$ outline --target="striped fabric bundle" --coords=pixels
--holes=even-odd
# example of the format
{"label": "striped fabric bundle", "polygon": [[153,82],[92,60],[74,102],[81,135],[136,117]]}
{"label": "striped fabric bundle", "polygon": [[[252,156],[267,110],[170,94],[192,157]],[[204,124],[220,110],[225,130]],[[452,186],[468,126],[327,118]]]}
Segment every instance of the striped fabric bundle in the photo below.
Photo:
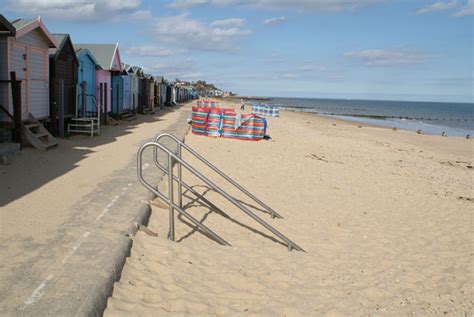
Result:
{"label": "striped fabric bundle", "polygon": [[210,99],[199,99],[201,100],[197,100],[197,106],[200,107],[218,107],[218,102],[214,100]]}
{"label": "striped fabric bundle", "polygon": [[221,127],[222,113],[222,109],[218,108],[210,108],[208,119],[207,131],[207,135],[211,137],[220,137],[221,135]]}
{"label": "striped fabric bundle", "polygon": [[234,112],[223,112],[222,137],[228,138],[232,138],[244,140],[250,140],[257,141],[262,140],[265,135],[266,131],[267,123],[265,118],[257,116],[253,114],[245,114],[241,115]]}
{"label": "striped fabric bundle", "polygon": [[252,140],[257,141],[262,140],[266,132],[267,123],[265,118],[257,116],[253,114],[245,114],[241,115],[236,113],[233,109],[202,107],[192,107],[192,130],[193,134],[214,137],[219,137],[234,138],[244,140]]}
{"label": "striped fabric bundle", "polygon": [[210,110],[210,108],[204,107],[193,107],[192,110],[192,133],[198,135],[207,135],[207,126]]}
{"label": "striped fabric bundle", "polygon": [[254,104],[252,108],[252,113],[260,116],[279,117],[279,107],[271,105],[263,104]]}

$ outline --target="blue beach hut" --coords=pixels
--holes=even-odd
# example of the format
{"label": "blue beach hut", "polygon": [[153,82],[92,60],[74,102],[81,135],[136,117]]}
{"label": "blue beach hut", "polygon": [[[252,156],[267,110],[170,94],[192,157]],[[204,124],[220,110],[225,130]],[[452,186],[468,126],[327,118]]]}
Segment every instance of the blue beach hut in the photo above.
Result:
{"label": "blue beach hut", "polygon": [[126,69],[131,78],[131,103],[133,111],[134,111],[138,108],[139,104],[140,96],[140,86],[141,78],[140,80],[141,72],[141,68],[137,66],[127,66]]}
{"label": "blue beach hut", "polygon": [[97,112],[97,107],[95,95],[96,69],[99,67],[95,58],[91,52],[87,49],[79,49],[75,51],[79,63],[78,72],[78,87],[77,92],[78,96],[76,112],[76,117],[80,116],[85,117],[87,113],[91,114]]}
{"label": "blue beach hut", "polygon": [[132,107],[132,80],[131,76],[127,70],[129,65],[123,65],[123,71],[118,74],[112,75],[112,85],[113,89],[112,100],[112,113],[119,116],[124,113],[131,111]]}

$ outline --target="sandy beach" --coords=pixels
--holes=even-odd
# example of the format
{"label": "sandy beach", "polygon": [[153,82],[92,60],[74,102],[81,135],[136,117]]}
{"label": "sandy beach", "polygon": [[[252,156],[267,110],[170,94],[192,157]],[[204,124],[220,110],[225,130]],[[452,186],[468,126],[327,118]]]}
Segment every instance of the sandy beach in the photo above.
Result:
{"label": "sandy beach", "polygon": [[[184,180],[218,206],[220,210],[210,210],[188,192],[184,198],[185,209],[230,243],[233,247],[224,247],[209,239],[180,218],[176,222],[177,243],[166,239],[168,228],[168,210],[156,201],[148,228],[159,235],[155,237],[139,231],[135,237],[132,250],[107,306],[105,316],[155,315],[184,316],[221,316],[238,315],[261,316],[344,316],[348,315],[429,316],[437,315],[468,316],[473,315],[473,242],[472,223],[474,194],[473,189],[473,141],[460,138],[420,135],[412,132],[373,127],[300,113],[283,112],[280,118],[269,118],[269,141],[253,142],[210,138],[188,134],[184,141],[281,214],[285,219],[274,219],[257,208],[252,209],[261,217],[304,248],[306,252],[290,252],[277,238],[188,173],[184,173]],[[254,203],[185,154],[185,158],[235,197],[250,205]],[[166,191],[167,185],[165,181],[158,187]]]}
{"label": "sandy beach", "polygon": [[27,147],[7,165],[0,166],[0,258],[0,315],[7,316],[20,314],[63,316],[74,315],[88,296],[95,296],[95,292],[86,289],[107,275],[99,269],[113,271],[106,264],[113,264],[114,260],[109,252],[122,242],[123,232],[135,221],[142,200],[146,199],[147,192],[138,182],[136,175],[136,151],[140,144],[160,131],[175,129],[176,124],[182,121],[183,133],[188,129],[186,122],[187,108],[179,106],[158,111],[153,115],[139,116],[137,120],[102,127],[101,135],[93,138],[82,135],[75,135],[61,140],[57,148],[44,152]]}

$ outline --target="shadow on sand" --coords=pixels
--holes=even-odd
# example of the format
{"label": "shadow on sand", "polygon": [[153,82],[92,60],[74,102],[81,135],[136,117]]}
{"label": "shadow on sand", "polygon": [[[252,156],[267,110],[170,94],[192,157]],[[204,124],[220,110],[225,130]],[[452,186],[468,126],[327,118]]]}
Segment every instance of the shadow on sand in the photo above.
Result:
{"label": "shadow on sand", "polygon": [[[152,115],[139,115],[136,120],[129,122],[122,122],[116,126],[101,126],[101,135],[92,138],[84,135],[74,135],[67,139],[59,139],[59,146],[46,152],[40,152],[32,148],[25,147],[21,154],[14,158],[11,165],[4,166],[0,166],[0,207],[4,206],[24,196],[51,181],[69,172],[77,167],[79,162],[94,152],[94,148],[114,142],[119,137],[132,133],[140,124],[161,121],[160,116],[176,111],[184,105],[178,105],[177,107],[167,108],[158,111]],[[104,160],[103,165],[109,162]],[[130,157],[134,154],[130,152]]]}
{"label": "shadow on sand", "polygon": [[[199,187],[204,188],[203,193],[198,193],[196,190],[192,197],[189,195],[189,191],[187,190],[183,192],[183,196],[191,200],[183,206],[184,210],[194,207],[203,207],[208,210],[199,221],[202,225],[210,215],[214,213],[251,232],[280,245],[286,246],[286,244],[275,238],[249,226],[233,218],[223,211],[209,200],[205,196],[213,190],[207,186],[197,185],[190,188],[194,189]],[[177,242],[183,241],[198,232],[216,242],[214,238],[208,235],[193,224],[189,222],[180,214],[178,214],[178,219],[183,223],[192,229],[192,230],[178,239]],[[261,212],[269,214],[266,210],[263,210],[252,205],[239,200],[237,200],[245,205]]]}

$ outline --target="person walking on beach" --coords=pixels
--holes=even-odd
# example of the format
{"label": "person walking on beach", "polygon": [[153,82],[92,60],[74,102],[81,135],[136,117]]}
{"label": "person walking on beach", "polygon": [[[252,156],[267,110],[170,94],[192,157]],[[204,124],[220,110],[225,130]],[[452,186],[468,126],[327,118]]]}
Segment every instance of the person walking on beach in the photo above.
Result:
{"label": "person walking on beach", "polygon": [[245,109],[245,104],[243,100],[244,99],[239,100],[241,101],[241,106],[240,110],[244,111]]}

